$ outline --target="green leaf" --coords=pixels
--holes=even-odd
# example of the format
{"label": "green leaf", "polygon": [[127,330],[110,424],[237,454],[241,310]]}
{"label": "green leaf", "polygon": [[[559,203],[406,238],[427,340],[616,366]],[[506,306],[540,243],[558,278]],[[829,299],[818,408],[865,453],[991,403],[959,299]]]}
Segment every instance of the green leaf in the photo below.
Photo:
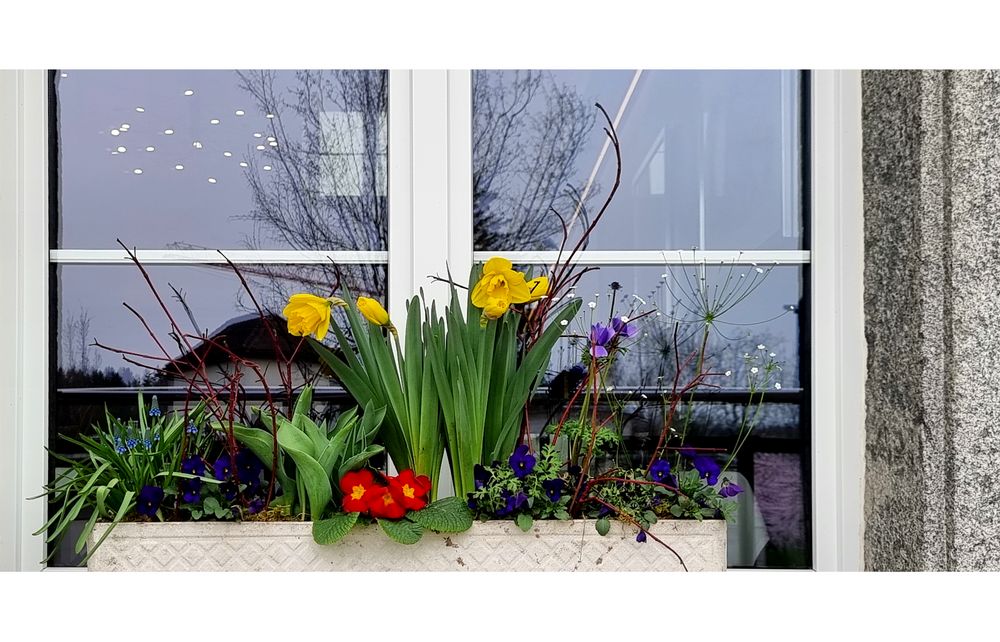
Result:
{"label": "green leaf", "polygon": [[209,497],[204,500],[203,505],[203,509],[208,512],[214,512],[220,508],[220,504],[217,498],[213,497]]}
{"label": "green leaf", "polygon": [[677,504],[675,504],[670,507],[671,514],[675,517],[681,517],[683,513],[683,509]]}
{"label": "green leaf", "polygon": [[356,511],[348,514],[341,513],[335,514],[329,519],[314,521],[312,529],[313,537],[315,542],[321,545],[327,545],[335,543],[345,536],[357,522],[359,515]]}
{"label": "green leaf", "polygon": [[384,451],[384,447],[379,445],[368,446],[363,452],[361,452],[345,461],[339,468],[338,473],[338,479],[343,477],[347,472],[358,469],[370,458]]}
{"label": "green leaf", "polygon": [[657,523],[657,517],[655,513],[648,510],[643,513],[643,517],[647,523],[651,525]]}
{"label": "green leaf", "polygon": [[390,538],[399,543],[404,544],[414,544],[420,540],[423,533],[423,529],[419,524],[403,519],[397,521],[377,518],[377,522],[382,529]]}
{"label": "green leaf", "polygon": [[566,510],[562,508],[557,508],[554,512],[555,519],[563,520],[567,520],[571,518],[570,514]]}
{"label": "green leaf", "polygon": [[610,521],[607,517],[603,517],[598,519],[595,525],[597,532],[602,536],[606,536],[610,530]]}
{"label": "green leaf", "polygon": [[438,532],[451,533],[463,532],[471,528],[473,521],[473,516],[466,503],[457,497],[447,497],[429,504],[422,509],[409,514],[408,518],[427,529]]}
{"label": "green leaf", "polygon": [[528,514],[522,513],[517,515],[515,521],[517,525],[522,531],[527,532],[531,529],[533,522],[532,517]]}

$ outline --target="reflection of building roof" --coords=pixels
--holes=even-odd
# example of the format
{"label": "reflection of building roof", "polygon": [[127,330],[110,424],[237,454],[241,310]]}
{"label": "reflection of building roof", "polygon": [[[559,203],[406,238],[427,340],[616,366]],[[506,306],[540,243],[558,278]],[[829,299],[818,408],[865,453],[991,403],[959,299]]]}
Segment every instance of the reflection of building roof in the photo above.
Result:
{"label": "reflection of building roof", "polygon": [[[208,335],[211,341],[203,341],[194,347],[192,351],[175,359],[172,363],[193,368],[203,357],[205,365],[214,365],[230,361],[226,351],[212,344],[219,344],[241,357],[257,362],[276,360],[274,345],[272,338],[259,315],[255,313],[234,317]],[[271,314],[268,318],[279,346],[286,359],[293,354],[301,339],[287,333],[285,320],[279,316]],[[296,355],[296,362],[318,363],[318,358],[314,350],[304,346]]]}

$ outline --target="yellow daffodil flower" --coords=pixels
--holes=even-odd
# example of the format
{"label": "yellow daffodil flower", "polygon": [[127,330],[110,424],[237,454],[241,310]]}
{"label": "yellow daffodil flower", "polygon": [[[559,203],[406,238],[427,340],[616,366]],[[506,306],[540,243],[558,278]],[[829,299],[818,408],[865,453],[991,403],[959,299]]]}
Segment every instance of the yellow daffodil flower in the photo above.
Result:
{"label": "yellow daffodil flower", "polygon": [[540,276],[527,282],[531,297],[528,302],[535,302],[547,295],[549,284],[549,279],[545,276]]}
{"label": "yellow daffodil flower", "polygon": [[372,323],[381,326],[387,326],[391,325],[387,311],[381,305],[377,300],[365,297],[358,297],[357,302],[358,309],[365,318]]}
{"label": "yellow daffodil flower", "polygon": [[523,273],[513,270],[512,264],[509,260],[499,257],[493,257],[484,265],[482,277],[473,289],[472,296],[472,304],[483,309],[489,308],[493,314],[502,307],[504,309],[496,315],[500,315],[513,303],[527,303],[531,298],[531,292],[525,279]]}
{"label": "yellow daffodil flower", "polygon": [[291,296],[288,303],[282,311],[287,320],[289,333],[295,336],[306,336],[314,333],[317,340],[322,340],[326,335],[330,326],[332,305],[343,306],[347,303],[338,297],[325,298],[305,293],[298,293]]}

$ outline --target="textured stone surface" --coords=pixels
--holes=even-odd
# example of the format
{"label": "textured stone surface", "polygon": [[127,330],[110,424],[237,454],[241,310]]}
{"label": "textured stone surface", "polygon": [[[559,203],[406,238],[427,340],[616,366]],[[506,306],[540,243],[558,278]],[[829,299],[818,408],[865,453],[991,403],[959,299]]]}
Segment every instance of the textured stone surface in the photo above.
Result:
{"label": "textured stone surface", "polygon": [[993,71],[868,71],[863,74],[866,338],[868,343],[865,560],[867,568],[877,570],[1000,570],[1000,497],[995,493],[1000,477],[1000,372],[994,364],[1000,352],[1000,73]]}
{"label": "textured stone surface", "polygon": [[[89,561],[88,570],[101,571],[682,571],[676,556],[651,539],[643,545],[635,541],[634,530],[613,522],[611,532],[603,538],[597,533],[591,520],[537,522],[527,534],[508,521],[477,522],[468,532],[448,535],[426,532],[418,544],[407,546],[393,542],[375,527],[356,528],[338,543],[323,547],[312,542],[311,523],[295,522],[267,523],[124,523],[116,527]],[[674,549],[691,571],[723,571],[726,567],[726,522],[719,520],[693,521],[661,520],[650,531]],[[89,545],[104,534],[107,524],[97,524]]]}

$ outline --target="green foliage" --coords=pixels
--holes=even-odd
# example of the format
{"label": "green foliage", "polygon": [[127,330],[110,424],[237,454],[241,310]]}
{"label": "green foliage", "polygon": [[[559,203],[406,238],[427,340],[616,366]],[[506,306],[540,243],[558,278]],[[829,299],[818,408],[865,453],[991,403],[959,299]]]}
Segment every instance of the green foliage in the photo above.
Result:
{"label": "green foliage", "polygon": [[414,544],[421,539],[423,532],[423,527],[417,523],[404,519],[394,520],[377,518],[376,521],[382,529],[390,538],[399,543],[404,544]]}
{"label": "green foliage", "polygon": [[457,497],[449,497],[432,502],[422,509],[408,514],[407,518],[430,530],[449,533],[462,532],[469,529],[473,523],[473,516],[465,501]]}
{"label": "green foliage", "polygon": [[405,349],[401,348],[394,333],[390,338],[380,327],[368,322],[351,302],[344,308],[356,348],[356,352],[342,329],[334,322],[332,329],[343,352],[343,359],[314,339],[308,339],[323,362],[328,365],[348,391],[360,405],[386,408],[380,436],[398,470],[413,469],[416,475],[427,475],[432,481],[432,497],[436,496],[444,448],[441,431],[439,406],[432,368],[425,341],[430,325],[422,320],[420,298],[414,296],[408,305],[405,333]]}
{"label": "green foliage", "polygon": [[[575,315],[582,302],[574,300],[552,317],[549,325],[529,352],[519,358],[518,326],[521,317],[509,313],[484,325],[480,323],[480,311],[467,299],[464,315],[456,287],[451,285],[451,302],[445,309],[443,318],[437,316],[435,305],[424,309],[430,323],[425,325],[424,339],[427,345],[427,357],[431,361],[444,421],[445,445],[452,471],[456,494],[461,497],[474,490],[473,466],[506,457],[514,450],[525,407],[548,363],[551,350],[562,334],[561,322]],[[481,273],[481,267],[474,266],[469,279],[469,296]]]}
{"label": "green foliage", "polygon": [[335,543],[344,537],[358,521],[359,513],[354,512],[350,513],[337,513],[327,519],[314,521],[312,531],[315,542],[322,545],[327,545]]}
{"label": "green foliage", "polygon": [[[622,437],[616,428],[612,426],[599,426],[595,435],[592,434],[590,421],[573,419],[564,422],[560,431],[560,438],[566,437],[569,441],[570,461],[578,461],[582,453],[586,451],[592,440],[594,445],[593,454],[598,457],[612,455],[622,444]],[[551,424],[546,430],[551,434],[555,433],[557,426]]]}
{"label": "green foliage", "polygon": [[[317,424],[309,417],[313,389],[307,386],[300,394],[291,420],[277,415],[277,438],[279,449],[277,477],[286,496],[292,497],[284,502],[289,505],[292,513],[305,519],[322,520],[330,501],[340,494],[338,482],[347,471],[360,469],[372,456],[382,452],[383,447],[372,443],[385,416],[385,409],[368,404],[362,417],[358,418],[356,408],[341,414],[332,428],[325,423]],[[233,430],[236,439],[252,451],[267,467],[271,467],[273,442],[270,431],[244,426],[235,426]]]}
{"label": "green foliage", "polygon": [[[153,400],[154,416],[150,416],[141,391],[137,397],[138,420],[121,421],[105,410],[105,426],[93,425],[94,436],[81,435],[79,439],[62,436],[86,454],[84,459],[76,459],[50,452],[54,458],[68,466],[38,497],[47,497],[50,503],[56,505],[49,519],[34,535],[48,533],[46,541],[52,544],[52,552],[43,562],[51,558],[73,522],[86,509],[93,510],[74,546],[75,553],[82,552],[97,520],[105,520],[111,524],[105,534],[88,553],[83,562],[87,561],[118,523],[135,511],[137,494],[145,486],[159,486],[170,494],[173,480],[186,475],[179,473],[180,444],[184,433],[185,417],[181,414],[160,415],[155,396]],[[200,404],[188,415],[192,421],[199,421],[204,411],[204,406]],[[158,511],[157,518],[162,519],[162,512]]]}

